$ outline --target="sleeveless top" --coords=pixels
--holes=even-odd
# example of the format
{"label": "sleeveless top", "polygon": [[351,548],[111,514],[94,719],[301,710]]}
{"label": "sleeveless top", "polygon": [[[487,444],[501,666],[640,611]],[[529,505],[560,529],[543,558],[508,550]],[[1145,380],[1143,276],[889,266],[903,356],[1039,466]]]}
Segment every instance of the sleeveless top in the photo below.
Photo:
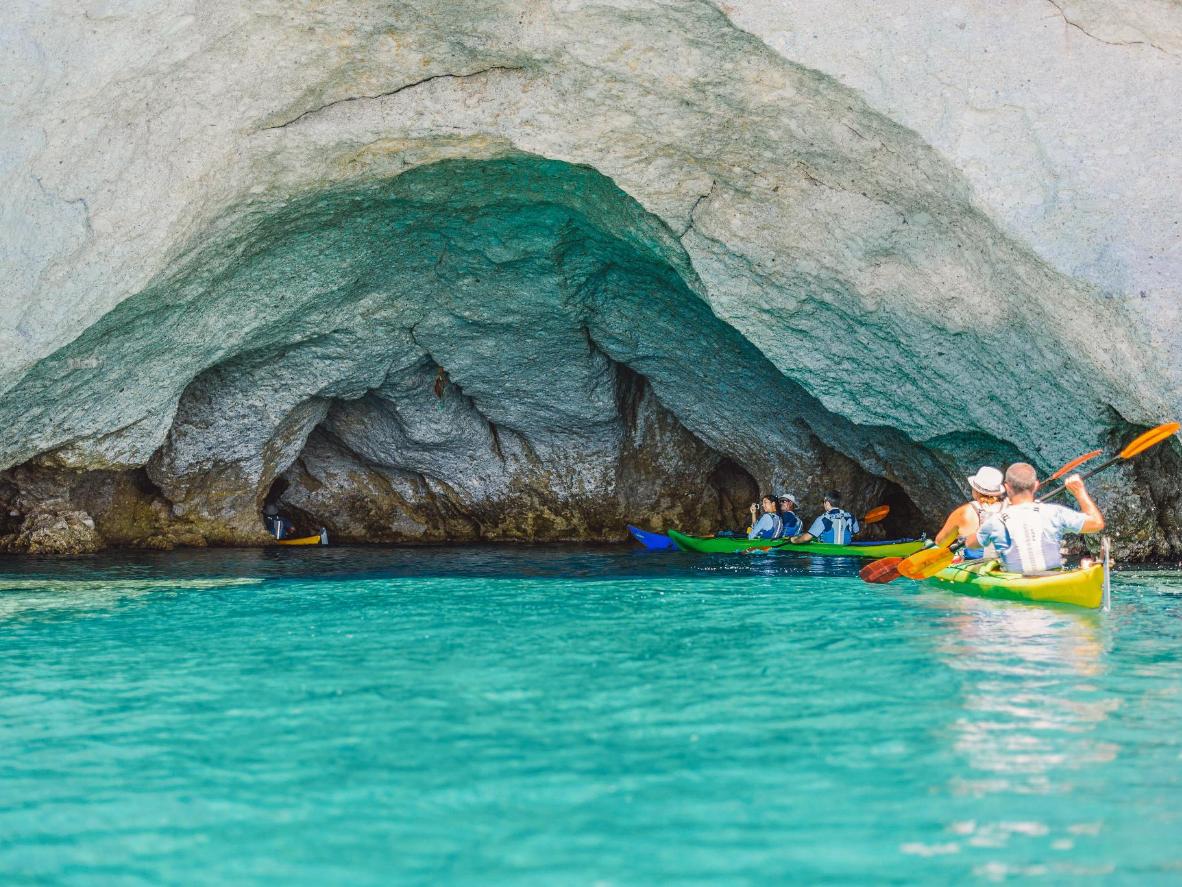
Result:
{"label": "sleeveless top", "polygon": [[[979,527],[984,524],[987,519],[1000,511],[1000,503],[991,506],[983,504],[975,500],[968,502],[973,508],[977,515]],[[986,548],[975,549],[966,547],[962,549],[961,556],[961,560],[972,560],[984,558],[986,555]]]}

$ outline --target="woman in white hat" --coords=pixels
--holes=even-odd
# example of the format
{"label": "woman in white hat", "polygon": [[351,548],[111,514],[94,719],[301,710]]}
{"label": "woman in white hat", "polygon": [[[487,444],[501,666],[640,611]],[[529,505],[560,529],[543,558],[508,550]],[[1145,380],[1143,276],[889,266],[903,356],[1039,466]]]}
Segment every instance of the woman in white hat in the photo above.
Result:
{"label": "woman in white hat", "polygon": [[[972,500],[962,505],[951,513],[936,537],[937,545],[947,545],[957,537],[965,538],[973,536],[987,517],[1001,510],[1005,496],[1004,477],[1001,471],[991,466],[982,466],[974,476],[966,478],[972,491]],[[965,549],[962,554],[964,559],[984,557],[984,551]]]}

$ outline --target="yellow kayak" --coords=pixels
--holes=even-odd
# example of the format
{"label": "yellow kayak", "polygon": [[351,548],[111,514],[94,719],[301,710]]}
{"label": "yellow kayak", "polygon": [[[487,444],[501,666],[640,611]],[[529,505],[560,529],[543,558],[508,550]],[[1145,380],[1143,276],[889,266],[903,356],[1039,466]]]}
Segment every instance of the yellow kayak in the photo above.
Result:
{"label": "yellow kayak", "polygon": [[281,545],[314,545],[327,544],[322,538],[320,534],[310,536],[276,540],[276,544]]}
{"label": "yellow kayak", "polygon": [[1094,609],[1101,607],[1103,596],[1104,567],[1101,563],[1080,569],[1055,571],[1033,576],[1001,571],[996,560],[949,566],[926,582],[950,591],[992,598],[1061,603]]}

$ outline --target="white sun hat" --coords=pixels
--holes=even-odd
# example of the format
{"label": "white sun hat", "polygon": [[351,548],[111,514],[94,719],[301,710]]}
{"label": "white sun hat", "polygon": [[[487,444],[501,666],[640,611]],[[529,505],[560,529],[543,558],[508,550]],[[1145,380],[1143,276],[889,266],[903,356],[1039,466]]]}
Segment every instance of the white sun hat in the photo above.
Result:
{"label": "white sun hat", "polygon": [[970,487],[980,494],[988,496],[999,496],[1004,495],[1003,478],[1002,472],[996,468],[989,466],[982,466],[974,476],[967,478]]}

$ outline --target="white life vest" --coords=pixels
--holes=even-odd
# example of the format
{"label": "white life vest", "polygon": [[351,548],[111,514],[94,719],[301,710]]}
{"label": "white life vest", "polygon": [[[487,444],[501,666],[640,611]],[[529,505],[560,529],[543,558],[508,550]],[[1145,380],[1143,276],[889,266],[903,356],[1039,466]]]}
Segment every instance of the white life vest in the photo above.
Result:
{"label": "white life vest", "polygon": [[1000,553],[1007,572],[1034,573],[1056,569],[1063,565],[1059,539],[1050,529],[1039,503],[1010,506],[996,516],[1003,526],[1004,539],[999,542],[999,547],[1004,546]]}

